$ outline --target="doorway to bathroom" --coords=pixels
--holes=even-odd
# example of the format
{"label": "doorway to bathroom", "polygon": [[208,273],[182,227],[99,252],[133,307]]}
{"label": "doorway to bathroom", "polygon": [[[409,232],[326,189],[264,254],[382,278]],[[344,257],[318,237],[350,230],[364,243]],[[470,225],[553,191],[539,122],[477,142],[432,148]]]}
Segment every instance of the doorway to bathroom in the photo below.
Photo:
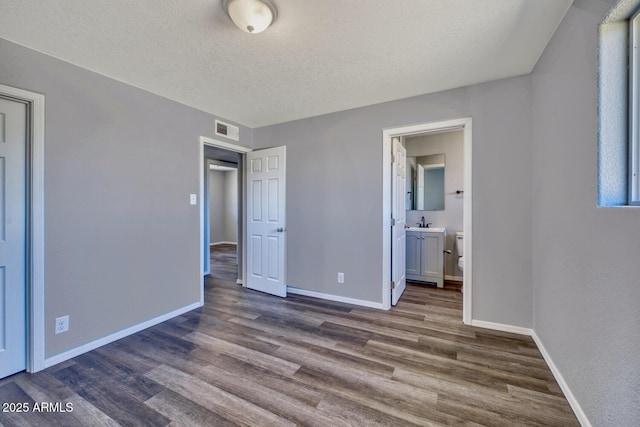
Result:
{"label": "doorway to bathroom", "polygon": [[[397,302],[405,287],[406,280],[416,274],[412,269],[416,255],[411,249],[412,237],[426,235],[424,246],[434,242],[430,253],[437,253],[436,265],[441,267],[421,269],[426,278],[416,278],[421,281],[443,283],[459,280],[461,274],[464,285],[463,302],[463,323],[470,324],[472,316],[472,277],[471,273],[472,209],[472,185],[471,118],[458,119],[392,128],[383,130],[383,283],[382,287],[383,307],[387,309]],[[464,270],[458,269],[456,245],[456,233],[464,231]],[[434,237],[439,230],[442,234],[439,245]],[[415,227],[419,232],[407,233],[407,227]],[[427,223],[436,228],[426,229]],[[430,258],[428,264],[433,265],[434,261]]]}

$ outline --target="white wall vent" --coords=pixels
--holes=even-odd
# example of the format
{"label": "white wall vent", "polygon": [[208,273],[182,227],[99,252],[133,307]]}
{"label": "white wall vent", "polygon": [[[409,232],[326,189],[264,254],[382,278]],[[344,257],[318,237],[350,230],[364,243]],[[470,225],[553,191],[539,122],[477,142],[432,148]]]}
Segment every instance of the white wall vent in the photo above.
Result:
{"label": "white wall vent", "polygon": [[235,126],[222,122],[218,120],[215,120],[215,136],[222,136],[239,142],[239,127]]}

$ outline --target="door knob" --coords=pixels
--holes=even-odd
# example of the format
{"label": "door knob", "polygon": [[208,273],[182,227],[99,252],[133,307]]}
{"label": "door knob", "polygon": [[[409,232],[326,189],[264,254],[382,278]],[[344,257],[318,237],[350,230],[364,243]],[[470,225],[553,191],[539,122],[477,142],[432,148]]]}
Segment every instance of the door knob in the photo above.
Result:
{"label": "door knob", "polygon": [[284,230],[284,228],[283,227],[279,227],[274,231],[281,233],[279,232],[283,232]]}

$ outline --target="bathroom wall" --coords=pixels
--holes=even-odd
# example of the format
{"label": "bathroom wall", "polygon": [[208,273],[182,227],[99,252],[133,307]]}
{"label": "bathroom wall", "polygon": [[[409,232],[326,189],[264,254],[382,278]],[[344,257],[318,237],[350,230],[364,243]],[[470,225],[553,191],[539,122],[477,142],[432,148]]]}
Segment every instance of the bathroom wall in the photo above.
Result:
{"label": "bathroom wall", "polygon": [[407,149],[407,155],[412,157],[436,154],[444,154],[445,160],[445,211],[407,211],[407,224],[416,225],[424,215],[426,222],[430,222],[435,226],[441,226],[447,228],[446,249],[451,250],[452,254],[445,256],[445,276],[450,279],[457,280],[462,280],[462,273],[457,266],[458,256],[456,249],[456,231],[463,231],[463,195],[456,194],[456,190],[464,190],[464,136],[462,130],[442,133],[405,138],[405,145]]}

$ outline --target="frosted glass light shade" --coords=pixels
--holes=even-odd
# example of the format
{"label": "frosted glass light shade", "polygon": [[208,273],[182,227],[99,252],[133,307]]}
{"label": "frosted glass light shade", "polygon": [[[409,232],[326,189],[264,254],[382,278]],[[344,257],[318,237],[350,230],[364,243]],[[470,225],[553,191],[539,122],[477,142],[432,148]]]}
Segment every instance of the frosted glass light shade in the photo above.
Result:
{"label": "frosted glass light shade", "polygon": [[230,0],[226,2],[226,10],[235,25],[243,31],[250,33],[259,33],[263,31],[271,25],[275,18],[277,13],[274,5],[270,2],[259,0]]}

